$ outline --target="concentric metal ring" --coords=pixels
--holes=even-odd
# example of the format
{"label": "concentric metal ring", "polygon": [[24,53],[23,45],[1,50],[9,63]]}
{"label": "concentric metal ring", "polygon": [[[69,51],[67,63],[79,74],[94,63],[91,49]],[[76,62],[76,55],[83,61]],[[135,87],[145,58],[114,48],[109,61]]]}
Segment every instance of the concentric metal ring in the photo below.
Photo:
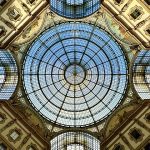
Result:
{"label": "concentric metal ring", "polygon": [[66,81],[68,81],[69,84],[74,85],[78,85],[82,83],[83,81],[84,83],[85,75],[86,77],[85,71],[82,67],[82,66],[79,65],[75,63],[70,65],[65,69],[64,73],[64,77]]}
{"label": "concentric metal ring", "polygon": [[37,111],[44,117],[54,123],[69,127],[79,127],[88,126],[104,119],[116,108],[123,98],[126,89],[127,81],[127,66],[124,54],[120,47],[108,33],[101,29],[95,26],[84,23],[75,22],[61,24],[47,30],[39,36],[31,46],[25,58],[23,69],[23,76],[25,91],[30,102]]}
{"label": "concentric metal ring", "polygon": [[101,0],[50,0],[50,6],[51,10],[59,15],[67,18],[71,18],[74,19],[86,17],[93,14],[94,13],[99,9],[101,4]]}

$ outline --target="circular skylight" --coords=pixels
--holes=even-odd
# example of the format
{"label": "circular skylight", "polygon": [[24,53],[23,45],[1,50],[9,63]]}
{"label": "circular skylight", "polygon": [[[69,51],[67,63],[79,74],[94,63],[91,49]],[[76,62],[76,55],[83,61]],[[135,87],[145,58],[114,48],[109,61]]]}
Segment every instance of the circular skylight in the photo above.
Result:
{"label": "circular skylight", "polygon": [[0,100],[9,100],[10,98],[14,92],[15,91],[18,80],[18,75],[16,63],[13,57],[10,52],[4,50],[0,50]]}
{"label": "circular skylight", "polygon": [[72,23],[67,23],[61,24],[47,30],[38,37],[33,43],[29,49],[25,58],[23,68],[23,76],[25,91],[30,102],[33,106],[43,117],[52,122],[61,125],[68,127],[82,127],[91,125],[104,119],[118,106],[124,96],[127,83],[127,68],[124,54],[120,47],[112,37],[105,31],[93,25],[88,25],[90,24],[76,22],[76,23],[70,22]]}
{"label": "circular skylight", "polygon": [[50,0],[50,9],[59,15],[63,16],[64,17],[75,19],[78,18],[82,18],[90,15],[97,11],[100,7],[100,0]]}

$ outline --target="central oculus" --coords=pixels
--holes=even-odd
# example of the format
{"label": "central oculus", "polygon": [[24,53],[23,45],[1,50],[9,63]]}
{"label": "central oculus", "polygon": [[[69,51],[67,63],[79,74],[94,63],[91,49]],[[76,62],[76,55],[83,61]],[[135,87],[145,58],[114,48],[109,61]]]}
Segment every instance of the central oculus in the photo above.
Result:
{"label": "central oculus", "polygon": [[84,81],[85,77],[85,70],[80,65],[76,64],[71,64],[73,65],[69,65],[65,70],[64,75],[65,79],[68,83],[72,85],[76,85],[80,84]]}

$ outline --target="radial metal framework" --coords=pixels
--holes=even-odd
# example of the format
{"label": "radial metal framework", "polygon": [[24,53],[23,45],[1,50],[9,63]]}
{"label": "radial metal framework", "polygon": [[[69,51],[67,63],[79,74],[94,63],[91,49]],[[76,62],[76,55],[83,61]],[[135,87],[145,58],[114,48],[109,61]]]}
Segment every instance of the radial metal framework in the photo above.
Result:
{"label": "radial metal framework", "polygon": [[87,133],[81,132],[65,132],[67,133],[63,133],[57,136],[53,139],[51,141],[51,150],[100,150],[100,141],[93,136]]}
{"label": "radial metal framework", "polygon": [[65,17],[74,19],[81,18],[88,16],[92,14],[97,11],[100,7],[100,0],[50,0],[50,7],[52,11],[53,11],[59,15]]}
{"label": "radial metal framework", "polygon": [[134,63],[133,68],[133,82],[135,89],[139,95],[142,99],[150,99],[150,51],[148,50],[142,50],[138,55]]}
{"label": "radial metal framework", "polygon": [[12,95],[14,92],[16,88],[18,80],[18,73],[16,63],[13,57],[9,51],[4,50],[0,50],[0,100],[9,100]]}
{"label": "radial metal framework", "polygon": [[119,104],[123,98],[125,93],[127,82],[127,66],[124,54],[121,48],[113,38],[106,32],[96,26],[77,22],[71,22],[58,25],[45,31],[34,41],[26,55],[23,67],[23,77],[24,87],[28,98],[33,107],[45,118],[50,121],[57,124],[68,127],[82,127],[91,125],[105,119]]}

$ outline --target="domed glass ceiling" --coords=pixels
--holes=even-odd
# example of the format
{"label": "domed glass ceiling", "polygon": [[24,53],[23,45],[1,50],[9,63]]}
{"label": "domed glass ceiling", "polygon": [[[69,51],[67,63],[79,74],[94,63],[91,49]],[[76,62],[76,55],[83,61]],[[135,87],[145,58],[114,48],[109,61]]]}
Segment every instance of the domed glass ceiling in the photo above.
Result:
{"label": "domed glass ceiling", "polygon": [[54,139],[51,140],[51,150],[100,150],[100,141],[93,136],[89,134],[84,132],[80,132],[76,131],[77,132],[68,132],[62,133],[54,138]]}
{"label": "domed glass ceiling", "polygon": [[90,15],[97,11],[100,7],[100,0],[50,0],[50,9],[59,15],[63,16],[64,17],[75,19],[76,18],[82,18]]}
{"label": "domed glass ceiling", "polygon": [[16,63],[14,59],[10,53],[11,52],[6,51],[2,49],[1,51],[0,49],[0,100],[9,100],[12,95],[14,92],[15,91],[18,80],[18,76]]}
{"label": "domed glass ceiling", "polygon": [[43,117],[52,122],[67,127],[82,127],[91,125],[104,119],[118,106],[124,96],[127,83],[127,67],[125,58],[120,46],[116,42],[107,32],[93,25],[88,25],[90,24],[76,22],[76,23],[71,22],[58,25],[47,30],[40,35],[32,44],[25,58],[23,68],[23,78],[25,91],[30,102],[33,106]]}
{"label": "domed glass ceiling", "polygon": [[143,50],[139,52],[136,59],[135,60],[133,67],[133,81],[134,87],[137,92],[142,99],[150,99],[150,50]]}

